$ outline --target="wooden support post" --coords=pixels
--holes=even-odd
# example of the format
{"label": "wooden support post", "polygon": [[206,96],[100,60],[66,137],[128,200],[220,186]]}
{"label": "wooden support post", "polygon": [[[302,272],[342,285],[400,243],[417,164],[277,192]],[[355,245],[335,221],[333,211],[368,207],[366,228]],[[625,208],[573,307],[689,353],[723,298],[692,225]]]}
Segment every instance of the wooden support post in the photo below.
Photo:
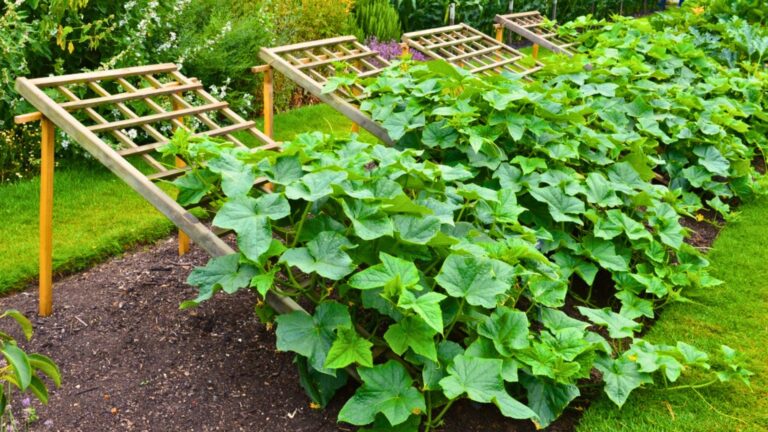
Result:
{"label": "wooden support post", "polygon": [[52,228],[53,222],[53,203],[55,136],[54,124],[46,117],[41,117],[41,152],[40,201],[40,221],[39,282],[39,315],[44,317],[52,314],[53,295],[52,290],[53,280],[53,261],[52,256],[53,246],[52,242],[53,238]]}
{"label": "wooden support post", "polygon": [[540,46],[538,44],[534,44],[532,47],[532,55],[535,61],[536,59],[537,61],[539,54],[539,50]]}
{"label": "wooden support post", "polygon": [[[182,256],[186,254],[190,251],[191,247],[191,241],[188,235],[183,231],[179,229],[178,232],[178,255]],[[179,102],[173,97],[171,100],[173,110],[175,111],[183,108]],[[186,164],[181,158],[175,157],[175,166],[178,168],[182,168],[186,166]],[[176,120],[183,123],[185,118],[181,117]]]}
{"label": "wooden support post", "polygon": [[495,24],[494,26],[496,31],[496,40],[499,42],[503,42],[504,28],[503,26],[499,24]]}
{"label": "wooden support post", "polygon": [[264,132],[269,138],[273,138],[274,128],[273,130],[274,114],[273,71],[271,67],[267,67],[264,72],[263,89],[263,100],[264,108],[263,112],[264,120]]}
{"label": "wooden support post", "polygon": [[401,43],[400,45],[401,47],[402,55],[405,56],[409,54],[410,54],[410,48],[408,44],[406,43]]}

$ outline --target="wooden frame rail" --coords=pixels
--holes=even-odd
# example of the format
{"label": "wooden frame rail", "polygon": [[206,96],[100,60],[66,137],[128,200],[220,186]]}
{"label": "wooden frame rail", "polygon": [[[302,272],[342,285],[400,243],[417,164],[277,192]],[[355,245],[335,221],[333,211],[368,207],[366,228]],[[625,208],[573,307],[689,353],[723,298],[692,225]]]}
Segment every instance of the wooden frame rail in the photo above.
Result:
{"label": "wooden frame rail", "polygon": [[[33,79],[17,78],[16,90],[40,112],[16,116],[17,124],[40,120],[42,132],[40,219],[40,283],[39,314],[45,316],[52,314],[52,223],[55,126],[59,128],[171,220],[184,234],[214,257],[236,252],[209,228],[160,189],[152,180],[169,179],[185,171],[184,161],[177,161],[170,166],[154,158],[150,153],[170,140],[175,129],[183,128],[197,135],[223,136],[240,146],[244,145],[233,133],[240,132],[248,134],[261,144],[260,149],[278,148],[278,144],[256,128],[254,122],[246,120],[205,91],[201,84],[181,74],[173,63]],[[302,310],[293,300],[269,294],[267,301],[279,312]],[[144,173],[125,158],[139,156],[153,169],[153,173]],[[180,252],[187,248],[180,240]]]}
{"label": "wooden frame rail", "polygon": [[377,53],[359,42],[353,35],[332,38],[272,48],[262,48],[259,55],[266,65],[253,67],[253,73],[262,72],[270,75],[265,75],[265,123],[269,123],[271,132],[272,109],[271,68],[273,68],[301,86],[315,96],[349,118],[357,125],[365,129],[382,141],[388,144],[394,143],[385,130],[359,109],[356,96],[364,90],[361,86],[355,85],[348,89],[341,88],[331,93],[323,93],[323,88],[330,78],[341,73],[352,74],[359,77],[370,77],[378,74],[390,63]]}
{"label": "wooden frame rail", "polygon": [[525,55],[511,47],[493,38],[466,24],[459,24],[439,28],[407,33],[403,35],[403,42],[411,48],[415,49],[434,59],[442,59],[454,65],[467,69],[474,74],[491,75],[507,72],[527,76],[541,69],[544,65],[537,60],[532,68],[521,63]]}
{"label": "wooden frame rail", "polygon": [[539,11],[526,12],[503,15],[497,15],[494,20],[498,25],[515,33],[534,44],[534,52],[538,53],[538,47],[541,46],[556,53],[572,57],[575,53],[570,49],[576,45],[573,38],[565,37],[558,35],[556,23],[553,28],[545,28],[545,22],[544,18]]}

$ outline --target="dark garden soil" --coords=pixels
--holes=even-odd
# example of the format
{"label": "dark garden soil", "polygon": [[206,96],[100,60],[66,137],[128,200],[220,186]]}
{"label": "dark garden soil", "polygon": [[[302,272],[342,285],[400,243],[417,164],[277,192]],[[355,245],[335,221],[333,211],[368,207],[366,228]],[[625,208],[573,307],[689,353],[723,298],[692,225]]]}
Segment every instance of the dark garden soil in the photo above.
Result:
{"label": "dark garden soil", "polygon": [[[196,296],[196,290],[184,283],[191,269],[207,262],[207,255],[197,247],[185,257],[177,257],[175,239],[171,238],[112,259],[87,271],[60,279],[55,284],[54,315],[47,318],[36,318],[37,303],[36,288],[0,299],[0,309],[16,308],[32,319],[36,330],[33,341],[21,344],[26,350],[50,355],[62,368],[63,388],[52,391],[49,406],[36,406],[39,419],[30,430],[51,431],[350,431],[355,429],[335,422],[336,416],[343,402],[354,391],[352,384],[324,410],[312,410],[301,386],[290,354],[276,352],[274,332],[258,322],[253,313],[254,296],[249,292],[219,296],[195,309],[184,311],[178,309],[179,302]],[[467,402],[457,404],[446,418],[445,432],[495,431],[516,432],[535,430],[531,423],[512,421],[501,416],[495,407]],[[546,430],[561,432],[572,431],[589,400],[589,394],[574,402],[558,421]],[[689,223],[703,234],[695,246],[709,245],[718,231],[706,229],[712,225]],[[17,395],[12,405],[17,413],[20,404]],[[11,322],[2,324],[7,331]]]}

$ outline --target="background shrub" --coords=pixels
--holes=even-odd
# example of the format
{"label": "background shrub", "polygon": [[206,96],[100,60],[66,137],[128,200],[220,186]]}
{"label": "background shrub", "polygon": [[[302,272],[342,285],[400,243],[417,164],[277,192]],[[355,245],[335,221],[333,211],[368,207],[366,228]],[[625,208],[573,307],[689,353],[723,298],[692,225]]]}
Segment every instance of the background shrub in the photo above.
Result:
{"label": "background shrub", "polygon": [[248,0],[225,1],[217,0],[195,0],[185,7],[182,14],[175,18],[173,27],[178,29],[178,46],[172,48],[171,58],[182,66],[185,74],[196,77],[211,88],[212,93],[219,98],[226,99],[235,110],[248,117],[259,116],[262,108],[259,99],[254,98],[254,92],[261,86],[261,77],[251,73],[249,69],[258,63],[258,54],[261,47],[275,44],[275,32],[270,15],[263,9],[260,1]]}
{"label": "background shrub", "polygon": [[397,12],[387,0],[359,0],[355,5],[354,14],[358,26],[366,38],[370,37],[374,37],[381,41],[386,41],[399,40],[402,32],[399,16]]}
{"label": "background shrub", "polygon": [[[19,1],[1,0],[0,5],[0,107],[1,152],[0,161],[0,182],[21,178],[34,172],[40,135],[13,124],[13,116],[34,110],[14,89],[15,79],[20,76],[43,76],[148,63],[157,60],[168,61],[171,44],[165,42],[173,39],[170,18],[187,5],[190,0],[133,0],[118,4],[109,0],[83,0],[63,2],[59,0]],[[58,139],[57,158],[79,158],[85,153],[77,146],[68,146],[66,139]]]}
{"label": "background shrub", "polygon": [[[420,30],[449,24],[449,7],[451,3],[456,3],[456,23],[463,22],[487,32],[491,32],[494,15],[509,12],[510,0],[390,0],[398,11],[404,32]],[[571,20],[582,15],[591,14],[599,18],[607,17],[620,12],[627,15],[651,12],[656,6],[657,2],[652,0],[560,0],[557,3],[557,20],[562,22]],[[514,12],[537,10],[551,18],[553,14],[554,0],[515,0],[514,5]]]}

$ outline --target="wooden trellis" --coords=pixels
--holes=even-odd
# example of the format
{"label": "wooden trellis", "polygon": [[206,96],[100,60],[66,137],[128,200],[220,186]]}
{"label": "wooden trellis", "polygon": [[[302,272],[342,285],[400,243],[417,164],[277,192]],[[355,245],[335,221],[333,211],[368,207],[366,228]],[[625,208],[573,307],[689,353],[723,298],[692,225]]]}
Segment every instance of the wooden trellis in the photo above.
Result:
{"label": "wooden trellis", "polygon": [[[52,232],[54,125],[60,128],[167,217],[192,240],[214,257],[235,253],[216,233],[161,190],[154,182],[174,178],[187,170],[181,160],[169,167],[152,156],[152,152],[169,142],[175,128],[185,128],[197,135],[223,136],[237,145],[244,145],[233,133],[242,132],[250,134],[262,143],[261,149],[276,148],[277,144],[256,128],[254,122],[244,119],[204,90],[202,84],[179,73],[174,63],[33,79],[17,78],[16,90],[40,112],[17,117],[17,123],[40,120],[42,132],[40,235],[41,239],[40,266],[40,314],[46,316],[52,312]],[[290,299],[269,295],[268,302],[279,311],[301,310],[300,306]],[[129,161],[129,157],[142,157],[154,172],[145,174]]]}
{"label": "wooden trellis", "polygon": [[570,48],[576,45],[573,38],[558,35],[556,23],[551,27],[545,27],[544,17],[537,11],[526,12],[503,15],[496,15],[495,22],[500,26],[510,30],[527,40],[531,41],[534,45],[534,51],[538,50],[539,45],[551,51],[571,57],[575,54]]}
{"label": "wooden trellis", "polygon": [[491,75],[507,72],[527,76],[541,69],[544,65],[536,60],[535,66],[526,66],[521,62],[525,57],[522,53],[507,45],[465,24],[459,24],[451,26],[408,33],[403,35],[403,41],[410,47],[417,50],[434,59],[440,59],[469,70],[473,74]]}
{"label": "wooden trellis", "polygon": [[[321,100],[340,112],[384,142],[392,143],[391,139],[383,128],[358,109],[354,95],[362,93],[363,88],[357,84],[348,89],[342,87],[331,93],[323,93],[323,89],[329,78],[341,74],[352,74],[361,78],[376,76],[390,63],[374,51],[360,43],[353,35],[333,38],[272,48],[261,48],[260,55],[267,65],[277,70]],[[253,71],[263,71],[257,66]]]}

